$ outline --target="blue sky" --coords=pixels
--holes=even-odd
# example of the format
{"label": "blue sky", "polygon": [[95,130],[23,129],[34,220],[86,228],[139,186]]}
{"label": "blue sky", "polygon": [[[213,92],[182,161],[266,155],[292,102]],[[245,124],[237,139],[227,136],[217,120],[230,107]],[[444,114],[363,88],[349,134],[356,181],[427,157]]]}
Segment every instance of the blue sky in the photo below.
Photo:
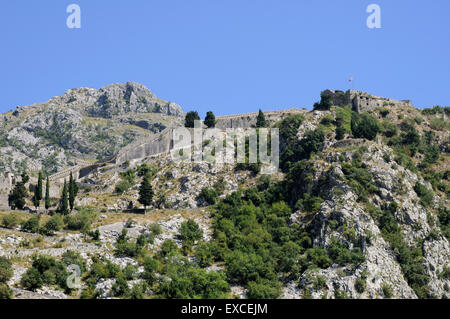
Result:
{"label": "blue sky", "polygon": [[[202,115],[212,109],[217,115],[297,107],[310,107],[319,97],[320,91],[328,88],[345,90],[351,88],[367,91],[372,94],[399,99],[411,99],[416,106],[450,105],[450,1],[376,0],[221,0],[107,0],[16,0],[1,1],[0,8],[0,112],[5,112],[18,106],[45,101],[70,89],[83,86],[97,88],[112,83],[135,81],[145,85],[161,98],[178,103],[187,111],[195,109]],[[66,7],[72,3],[80,5],[82,12],[82,28],[77,30],[66,28]],[[381,6],[382,29],[368,29],[366,8],[371,2]],[[348,80],[351,76],[355,79],[351,85]]]}

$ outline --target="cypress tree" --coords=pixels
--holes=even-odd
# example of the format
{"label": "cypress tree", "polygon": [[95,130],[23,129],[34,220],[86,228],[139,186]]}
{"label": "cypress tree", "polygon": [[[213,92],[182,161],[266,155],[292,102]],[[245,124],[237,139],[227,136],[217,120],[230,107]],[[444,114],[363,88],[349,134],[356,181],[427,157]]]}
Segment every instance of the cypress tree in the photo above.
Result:
{"label": "cypress tree", "polygon": [[74,207],[74,205],[75,199],[78,193],[78,187],[73,177],[72,173],[70,173],[70,177],[68,189],[69,196],[69,200],[70,210],[72,211]]}
{"label": "cypress tree", "polygon": [[265,116],[261,109],[259,112],[257,118],[256,127],[259,128],[264,128],[268,126],[268,124],[265,118]]}
{"label": "cypress tree", "polygon": [[40,202],[43,198],[42,193],[42,174],[43,173],[39,172],[38,181],[37,185],[34,191],[34,196],[33,194],[32,200],[33,204],[36,209],[40,206]]}
{"label": "cypress tree", "polygon": [[147,206],[151,205],[153,196],[154,194],[149,178],[146,174],[143,179],[143,181],[140,186],[139,193],[139,198],[138,202],[144,205],[144,210],[146,214],[146,210]]}
{"label": "cypress tree", "polygon": [[37,186],[34,193],[34,194],[32,198],[32,200],[33,204],[36,209],[40,206],[40,200],[38,198],[38,191]]}
{"label": "cypress tree", "polygon": [[50,197],[50,185],[49,178],[47,175],[46,184],[45,203],[45,207],[47,211],[51,206]]}
{"label": "cypress tree", "polygon": [[43,187],[42,178],[42,174],[43,173],[39,172],[37,188],[36,192],[37,196],[37,200],[41,201],[43,198]]}
{"label": "cypress tree", "polygon": [[64,184],[62,194],[60,201],[59,210],[61,214],[67,214],[68,212],[68,188],[66,180],[65,179]]}

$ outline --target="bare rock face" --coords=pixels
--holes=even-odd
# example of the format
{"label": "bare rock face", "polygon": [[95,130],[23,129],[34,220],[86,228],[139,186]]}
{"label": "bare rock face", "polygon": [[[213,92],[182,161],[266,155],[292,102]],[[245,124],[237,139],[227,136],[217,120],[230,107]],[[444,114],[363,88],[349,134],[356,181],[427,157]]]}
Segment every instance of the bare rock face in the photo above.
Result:
{"label": "bare rock face", "polygon": [[89,88],[72,89],[60,96],[52,98],[48,102],[19,107],[11,114],[0,115],[0,134],[3,138],[0,147],[0,170],[11,171],[15,172],[21,170],[25,162],[29,169],[35,171],[42,168],[51,174],[61,170],[65,167],[74,165],[78,159],[87,160],[96,160],[109,157],[117,153],[125,146],[140,138],[160,132],[167,128],[181,125],[184,113],[179,105],[158,98],[148,89],[139,83],[129,82],[122,84],[113,84],[96,90]]}
{"label": "bare rock face", "polygon": [[[164,101],[158,98],[149,90],[144,86],[140,84],[132,82],[129,82],[124,84],[115,84],[104,87],[97,91],[95,95],[96,101],[92,105],[87,108],[87,112],[90,116],[110,118],[117,115],[131,113],[160,113],[172,116],[180,117],[184,114],[180,106],[174,103]],[[77,99],[76,94],[69,96],[70,101]]]}

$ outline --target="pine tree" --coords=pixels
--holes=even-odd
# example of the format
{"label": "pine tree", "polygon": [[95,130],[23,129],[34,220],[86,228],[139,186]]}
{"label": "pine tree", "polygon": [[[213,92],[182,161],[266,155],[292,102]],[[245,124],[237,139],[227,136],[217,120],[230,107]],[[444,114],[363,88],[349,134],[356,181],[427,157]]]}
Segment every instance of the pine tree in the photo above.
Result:
{"label": "pine tree", "polygon": [[69,196],[69,200],[70,210],[72,211],[74,207],[74,205],[75,199],[78,193],[78,187],[73,177],[72,173],[70,173],[70,177],[68,189]]}
{"label": "pine tree", "polygon": [[45,202],[45,207],[47,211],[51,206],[50,197],[50,184],[48,176],[47,175],[46,185]]}
{"label": "pine tree", "polygon": [[143,206],[144,204],[145,214],[147,206],[151,205],[153,196],[154,194],[149,178],[147,175],[145,175],[139,189],[139,204],[140,202]]}
{"label": "pine tree", "polygon": [[205,125],[209,128],[211,128],[215,127],[216,121],[215,115],[214,115],[212,111],[208,111],[204,121]]}
{"label": "pine tree", "polygon": [[256,127],[259,128],[263,128],[268,126],[268,124],[265,118],[265,116],[261,109],[259,112],[257,118]]}
{"label": "pine tree", "polygon": [[29,180],[29,179],[28,175],[24,172],[22,175],[22,180],[16,184],[14,188],[10,193],[8,197],[8,202],[12,209],[16,209],[22,210],[25,206],[26,202],[25,199],[28,195],[28,191],[25,186],[25,185]]}
{"label": "pine tree", "polygon": [[200,120],[200,118],[198,114],[199,113],[195,111],[191,111],[187,113],[185,117],[185,127],[188,128],[194,128],[196,119],[197,120]]}
{"label": "pine tree", "polygon": [[59,212],[62,214],[66,214],[69,212],[68,209],[68,188],[66,180],[65,179],[64,184],[61,199],[60,198]]}

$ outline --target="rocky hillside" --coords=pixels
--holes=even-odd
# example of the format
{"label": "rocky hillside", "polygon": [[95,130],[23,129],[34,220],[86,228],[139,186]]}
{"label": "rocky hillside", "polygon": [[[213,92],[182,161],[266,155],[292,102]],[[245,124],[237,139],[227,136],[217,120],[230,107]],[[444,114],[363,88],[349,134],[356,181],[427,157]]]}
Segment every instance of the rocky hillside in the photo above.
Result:
{"label": "rocky hillside", "polygon": [[122,148],[137,139],[147,135],[157,133],[168,127],[181,125],[184,115],[183,110],[175,103],[164,101],[158,98],[144,86],[133,82],[124,84],[114,84],[99,89],[83,88],[70,90],[61,96],[53,98],[47,102],[26,106],[22,106],[11,112],[0,115],[0,172],[9,171],[13,173],[19,173],[24,169],[35,171],[42,169],[49,174],[55,173],[65,167],[76,164],[79,160],[94,161],[106,158],[115,154]]}
{"label": "rocky hillside", "polygon": [[[408,101],[396,101],[356,91],[343,92],[326,90],[312,111],[298,109],[267,114],[269,127],[278,128],[280,133],[280,171],[275,175],[261,175],[261,165],[248,165],[174,162],[169,154],[159,154],[121,162],[105,163],[78,179],[79,190],[74,211],[67,216],[60,216],[55,209],[59,198],[54,198],[50,212],[1,212],[0,255],[10,261],[12,273],[7,282],[15,298],[333,298],[405,298],[450,298],[450,213],[450,160],[449,107],[417,109]],[[123,114],[114,108],[81,107],[91,101],[86,93],[83,102],[73,104],[70,109],[101,121],[122,125]],[[146,215],[138,199],[144,176],[150,180],[155,195]],[[256,114],[219,118],[220,129],[241,124],[245,127],[254,126]],[[81,282],[78,288],[67,287],[68,267],[75,264],[81,267]],[[161,116],[181,121],[180,115],[166,109]],[[127,91],[126,86],[113,86],[112,91],[120,90],[116,97]],[[153,113],[139,113],[139,102],[131,103],[136,114],[148,115]],[[56,103],[71,101],[69,92]],[[20,112],[7,118],[22,118]],[[8,133],[14,131],[9,119]]]}

